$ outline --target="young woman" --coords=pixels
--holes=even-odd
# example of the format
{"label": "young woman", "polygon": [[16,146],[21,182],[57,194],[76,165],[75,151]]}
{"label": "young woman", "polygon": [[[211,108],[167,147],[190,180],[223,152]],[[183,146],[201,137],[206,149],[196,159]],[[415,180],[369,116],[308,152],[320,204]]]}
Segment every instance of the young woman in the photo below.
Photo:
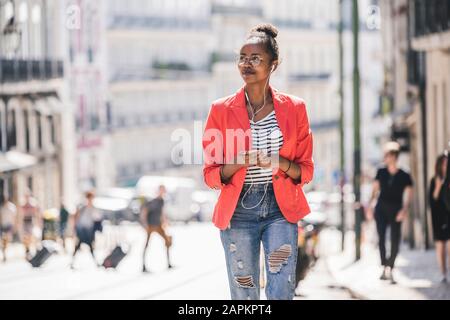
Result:
{"label": "young woman", "polygon": [[220,230],[227,265],[231,299],[260,299],[260,246],[262,241],[267,271],[266,295],[268,299],[293,299],[295,287],[295,270],[297,255],[297,222],[310,212],[302,187],[306,183],[310,182],[313,176],[312,139],[305,103],[297,97],[279,92],[269,85],[270,74],[275,71],[279,63],[279,51],[276,37],[278,32],[271,24],[262,24],[253,28],[241,49],[237,63],[240,74],[245,83],[235,94],[215,101],[210,110],[203,138],[205,164],[203,171],[205,183],[211,188],[222,190],[214,210],[213,222]]}
{"label": "young woman", "polygon": [[450,213],[445,206],[443,197],[445,196],[444,189],[445,187],[444,182],[446,178],[447,170],[447,163],[448,159],[447,155],[443,154],[438,157],[435,166],[435,174],[430,183],[429,196],[429,201],[431,209],[433,232],[433,234],[436,246],[436,251],[438,263],[442,274],[442,282],[447,282],[447,272],[446,251],[448,247],[450,258]]}

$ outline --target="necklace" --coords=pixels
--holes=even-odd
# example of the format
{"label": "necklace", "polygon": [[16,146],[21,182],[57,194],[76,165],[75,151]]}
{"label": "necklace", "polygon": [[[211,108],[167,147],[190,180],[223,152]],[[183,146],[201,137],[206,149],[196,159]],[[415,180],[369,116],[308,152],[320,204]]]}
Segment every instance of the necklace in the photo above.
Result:
{"label": "necklace", "polygon": [[262,106],[258,108],[259,109],[255,112],[254,110],[257,108],[253,108],[253,107],[248,96],[247,92],[245,92],[245,95],[249,106],[252,113],[252,121],[254,121],[255,116],[261,111],[263,110],[266,105],[266,96],[264,96],[264,101]]}

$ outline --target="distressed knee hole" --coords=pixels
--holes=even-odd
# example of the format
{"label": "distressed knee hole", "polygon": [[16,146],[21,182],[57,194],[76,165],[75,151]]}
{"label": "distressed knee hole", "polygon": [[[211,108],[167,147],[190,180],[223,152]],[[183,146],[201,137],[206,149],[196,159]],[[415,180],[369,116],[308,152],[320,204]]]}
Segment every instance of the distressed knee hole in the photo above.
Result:
{"label": "distressed knee hole", "polygon": [[230,252],[236,252],[237,249],[235,244],[233,243],[231,243],[229,247]]}
{"label": "distressed knee hole", "polygon": [[268,259],[269,265],[269,271],[272,273],[279,273],[283,265],[287,264],[288,260],[288,259],[291,255],[292,251],[291,245],[287,244],[283,245],[278,249],[274,251],[270,254]]}
{"label": "distressed knee hole", "polygon": [[254,283],[253,278],[250,274],[250,276],[239,276],[235,277],[235,279],[237,283],[240,287],[247,288],[255,288],[255,284]]}
{"label": "distressed knee hole", "polygon": [[243,269],[244,267],[244,265],[242,261],[239,261],[238,260],[237,265],[239,269]]}

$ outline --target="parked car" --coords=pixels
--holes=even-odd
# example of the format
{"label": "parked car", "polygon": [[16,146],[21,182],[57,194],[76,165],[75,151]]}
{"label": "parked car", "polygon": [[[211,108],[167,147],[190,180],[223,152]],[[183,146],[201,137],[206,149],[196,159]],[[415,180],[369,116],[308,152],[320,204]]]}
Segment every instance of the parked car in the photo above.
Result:
{"label": "parked car", "polygon": [[113,223],[117,223],[124,220],[131,221],[136,221],[139,219],[139,215],[141,203],[140,199],[136,196],[134,188],[109,188],[98,191],[94,200],[94,206],[102,211],[104,219],[109,220]]}
{"label": "parked car", "polygon": [[212,221],[212,216],[214,209],[215,203],[217,202],[218,194],[211,190],[198,190],[193,192],[192,196],[192,200],[191,209],[193,219],[197,221]]}

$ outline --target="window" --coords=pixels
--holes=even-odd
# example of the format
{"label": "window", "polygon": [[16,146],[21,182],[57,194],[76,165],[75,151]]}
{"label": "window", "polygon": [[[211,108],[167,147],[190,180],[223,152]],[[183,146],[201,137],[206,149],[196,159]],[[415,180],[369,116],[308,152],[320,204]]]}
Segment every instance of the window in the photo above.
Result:
{"label": "window", "polygon": [[54,119],[52,116],[48,116],[47,118],[48,124],[50,131],[50,136],[51,142],[54,146],[56,143],[56,130],[55,126]]}
{"label": "window", "polygon": [[34,57],[38,58],[43,56],[42,43],[42,39],[41,16],[41,8],[38,4],[34,5],[31,11],[31,15],[32,29],[30,32],[30,39],[32,43],[32,48],[31,48],[33,56]]}
{"label": "window", "polygon": [[1,110],[0,113],[0,152],[4,151],[3,150],[3,127],[4,129],[3,122],[3,114]]}
{"label": "window", "polygon": [[38,147],[41,151],[42,149],[42,140],[43,142],[42,131],[41,118],[39,113],[37,110],[35,113],[37,127],[37,131]]}
{"label": "window", "polygon": [[118,119],[118,126],[121,127],[125,127],[126,125],[126,121],[125,116],[119,116]]}
{"label": "window", "polygon": [[27,179],[27,186],[30,191],[33,192],[33,177],[31,176],[30,175]]}
{"label": "window", "polygon": [[26,151],[29,152],[30,150],[30,130],[29,121],[29,114],[27,110],[24,110],[24,117],[25,135],[25,143]]}
{"label": "window", "polygon": [[17,143],[16,132],[16,114],[15,110],[11,110],[7,115],[7,147],[7,151],[14,147],[16,147]]}
{"label": "window", "polygon": [[140,175],[142,172],[142,164],[138,163],[134,165],[136,166],[135,167],[134,170],[135,168],[135,173],[136,175]]}
{"label": "window", "polygon": [[4,6],[3,21],[8,21],[14,14],[14,8],[12,3],[11,2],[7,2]]}
{"label": "window", "polygon": [[123,177],[128,175],[128,171],[126,166],[119,166],[118,171],[118,173],[119,177]]}
{"label": "window", "polygon": [[28,20],[28,7],[26,2],[24,1],[20,4],[19,11],[19,22],[24,23]]}
{"label": "window", "polygon": [[19,7],[18,16],[18,21],[21,25],[21,31],[22,29],[21,38],[21,43],[20,50],[23,56],[28,56],[30,52],[30,35],[29,33],[30,29],[27,24],[28,22],[28,6],[26,2],[22,1]]}
{"label": "window", "polygon": [[170,120],[171,116],[169,112],[166,112],[164,115],[164,122],[170,122]]}
{"label": "window", "polygon": [[90,46],[87,50],[87,54],[88,60],[89,63],[93,63],[94,59],[94,52],[92,48]]}

